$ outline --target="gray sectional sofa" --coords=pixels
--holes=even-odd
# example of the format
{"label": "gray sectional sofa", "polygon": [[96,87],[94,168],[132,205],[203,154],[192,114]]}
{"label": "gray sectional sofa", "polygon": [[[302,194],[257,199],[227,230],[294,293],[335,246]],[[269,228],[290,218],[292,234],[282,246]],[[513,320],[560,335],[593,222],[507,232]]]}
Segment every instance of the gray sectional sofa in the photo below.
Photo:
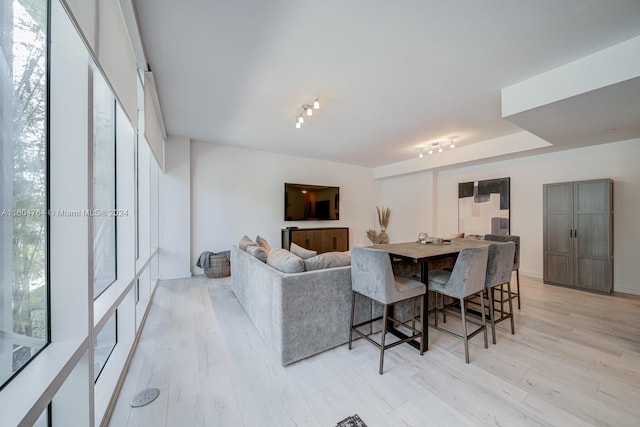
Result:
{"label": "gray sectional sofa", "polygon": [[[351,298],[351,266],[336,267],[297,273],[282,273],[244,250],[234,246],[231,251],[231,288],[237,298],[269,348],[276,354],[283,366],[348,342]],[[371,302],[365,298],[358,295],[356,301],[356,322],[369,319],[371,315]]]}

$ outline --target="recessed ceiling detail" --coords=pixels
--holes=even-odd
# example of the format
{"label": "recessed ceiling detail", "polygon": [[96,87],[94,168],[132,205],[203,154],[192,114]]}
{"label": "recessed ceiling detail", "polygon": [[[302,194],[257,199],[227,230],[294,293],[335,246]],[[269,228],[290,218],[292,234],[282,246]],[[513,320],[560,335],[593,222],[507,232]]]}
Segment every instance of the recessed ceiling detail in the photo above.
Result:
{"label": "recessed ceiling detail", "polygon": [[551,143],[556,150],[640,138],[640,36],[506,88],[501,92],[504,118]]}

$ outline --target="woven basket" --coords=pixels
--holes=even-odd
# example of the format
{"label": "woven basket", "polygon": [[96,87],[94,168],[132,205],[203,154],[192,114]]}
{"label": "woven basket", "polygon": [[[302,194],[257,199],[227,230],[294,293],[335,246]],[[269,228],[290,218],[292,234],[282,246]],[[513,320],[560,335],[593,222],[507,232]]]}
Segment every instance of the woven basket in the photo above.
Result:
{"label": "woven basket", "polygon": [[230,275],[230,263],[229,259],[226,254],[222,253],[217,254],[211,254],[209,258],[210,268],[204,270],[206,276],[210,278],[219,278],[226,277]]}

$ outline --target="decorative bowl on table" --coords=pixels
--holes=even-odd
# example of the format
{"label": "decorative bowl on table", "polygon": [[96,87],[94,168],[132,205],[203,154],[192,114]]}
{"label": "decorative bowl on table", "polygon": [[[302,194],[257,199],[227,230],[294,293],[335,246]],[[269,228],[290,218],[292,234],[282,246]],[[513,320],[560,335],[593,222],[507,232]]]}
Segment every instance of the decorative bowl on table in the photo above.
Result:
{"label": "decorative bowl on table", "polygon": [[428,235],[427,233],[420,232],[418,236],[418,239],[417,243],[418,243],[424,244],[432,242]]}

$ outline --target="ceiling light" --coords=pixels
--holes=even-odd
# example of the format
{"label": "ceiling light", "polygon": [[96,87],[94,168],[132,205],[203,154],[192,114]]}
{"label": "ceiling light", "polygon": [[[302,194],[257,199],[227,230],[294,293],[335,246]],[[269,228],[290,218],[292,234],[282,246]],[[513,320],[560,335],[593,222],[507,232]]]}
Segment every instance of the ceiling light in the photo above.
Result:
{"label": "ceiling light", "polygon": [[298,112],[296,120],[296,128],[301,128],[300,125],[304,123],[303,115],[309,116],[309,117],[313,115],[313,109],[319,109],[320,107],[319,98],[315,98],[311,104],[303,104]]}
{"label": "ceiling light", "polygon": [[419,157],[422,158],[425,150],[429,155],[433,154],[434,150],[436,150],[440,153],[442,153],[447,145],[451,149],[455,148],[455,144],[454,137],[451,137],[446,140],[442,141],[433,142],[420,147],[418,147],[419,152]]}

